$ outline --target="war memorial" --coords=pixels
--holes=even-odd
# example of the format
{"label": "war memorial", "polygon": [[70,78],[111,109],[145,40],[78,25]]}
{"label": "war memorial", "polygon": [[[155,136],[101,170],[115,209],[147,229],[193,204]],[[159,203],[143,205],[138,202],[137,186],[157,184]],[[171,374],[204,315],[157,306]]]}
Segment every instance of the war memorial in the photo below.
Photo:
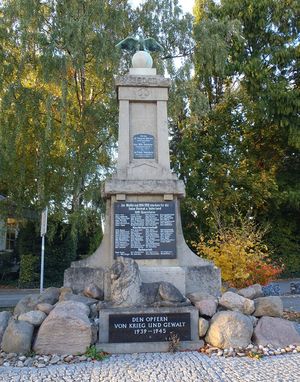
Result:
{"label": "war memorial", "polygon": [[118,44],[122,48],[136,50],[129,73],[116,79],[116,89],[119,105],[118,161],[115,174],[105,182],[102,192],[106,202],[106,220],[105,233],[100,246],[93,255],[83,260],[75,262],[65,271],[63,288],[50,287],[40,294],[30,294],[21,299],[12,312],[8,311],[0,312],[0,366],[30,366],[41,368],[51,365],[92,361],[98,353],[151,353],[193,350],[207,354],[228,357],[252,357],[272,356],[300,352],[300,324],[284,318],[283,305],[281,297],[264,295],[261,285],[257,284],[238,290],[228,290],[221,295],[221,271],[211,263],[195,255],[186,244],[181,226],[180,201],[185,195],[184,185],[170,169],[167,104],[170,81],[157,73],[152,66],[152,58],[146,50],[159,50],[159,44],[153,39],[135,39],[130,37]]}
{"label": "war memorial", "polygon": [[[180,214],[180,201],[185,195],[184,185],[170,169],[167,105],[170,80],[158,74],[152,66],[152,58],[146,50],[137,50],[132,59],[132,67],[127,75],[116,78],[116,86],[119,108],[118,159],[116,172],[111,179],[107,179],[104,186],[103,195],[106,199],[106,222],[104,238],[98,250],[90,257],[85,260],[73,263],[65,275],[65,286],[80,290],[87,281],[85,277],[92,277],[97,286],[104,291],[104,301],[112,301],[112,309],[101,309],[100,314],[99,346],[107,350],[122,349],[137,351],[136,342],[140,343],[139,349],[145,349],[143,342],[149,342],[146,347],[155,351],[165,349],[171,332],[178,332],[182,341],[196,341],[194,346],[199,347],[198,321],[198,311],[188,303],[184,304],[185,296],[189,293],[200,291],[214,295],[219,295],[221,286],[220,271],[211,263],[196,256],[187,245],[183,236]],[[154,301],[161,288],[172,288],[172,301]],[[132,278],[137,277],[135,289],[130,286],[128,292],[123,291],[133,280],[128,277],[127,272]],[[140,41],[129,38],[119,44],[123,47]],[[160,46],[152,39],[145,39],[147,45],[156,49]],[[123,295],[116,297],[118,278]],[[116,275],[112,277],[111,268],[116,260],[115,271]],[[173,300],[177,291],[181,296]]]}

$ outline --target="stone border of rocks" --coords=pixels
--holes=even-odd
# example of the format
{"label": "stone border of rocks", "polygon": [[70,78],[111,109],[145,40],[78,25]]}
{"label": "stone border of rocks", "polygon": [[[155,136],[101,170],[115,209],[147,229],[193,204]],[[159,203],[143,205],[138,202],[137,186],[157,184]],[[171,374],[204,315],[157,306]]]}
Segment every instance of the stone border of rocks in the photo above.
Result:
{"label": "stone border of rocks", "polygon": [[246,348],[235,348],[229,347],[231,348],[220,349],[207,344],[199,351],[206,354],[210,356],[222,356],[226,358],[229,357],[245,357],[247,356],[251,358],[260,358],[266,356],[274,356],[281,355],[289,353],[300,353],[300,346],[290,345],[284,348],[275,348],[270,344],[266,346],[249,344]]}
{"label": "stone border of rocks", "polygon": [[[43,368],[48,366],[77,364],[86,362],[90,363],[95,360],[85,355],[76,356],[68,354],[62,355],[52,354],[54,355],[31,355],[27,356],[22,354],[10,353],[6,353],[2,351],[0,354],[0,367],[16,367],[20,368],[24,367]],[[267,356],[275,356],[279,355],[300,353],[300,346],[293,346],[293,345],[280,349],[281,348],[275,349],[270,345],[265,347],[261,345],[257,346],[251,344],[244,348],[236,348],[220,349],[207,344],[198,351],[210,357],[248,357],[256,359]]]}
{"label": "stone border of rocks", "polygon": [[[97,343],[99,326],[99,311],[103,306],[103,292],[91,283],[81,294],[74,294],[71,288],[48,288],[42,294],[25,296],[16,306],[13,313],[9,312],[0,312],[0,340],[1,344],[0,359],[0,366],[29,367],[35,367],[40,368],[51,365],[70,364],[82,362],[92,362],[92,358],[86,353],[86,349],[93,344]],[[300,352],[300,335],[295,326],[296,322],[290,321],[282,318],[283,310],[281,298],[277,296],[262,297],[262,287],[257,284],[241,290],[228,290],[220,298],[200,292],[191,293],[187,297],[199,312],[199,335],[207,344],[198,351],[209,356],[238,357],[247,356],[253,358]]]}
{"label": "stone border of rocks", "polygon": [[38,295],[27,295],[20,300],[14,309],[13,313],[6,311],[0,312],[0,338],[1,350],[6,353],[13,354],[29,354],[33,352],[44,357],[44,354],[77,355],[81,355],[85,353],[88,347],[96,343],[98,339],[99,315],[99,310],[103,297],[103,292],[96,286],[90,283],[81,294],[74,294],[71,288],[56,288],[52,287],[47,289]]}
{"label": "stone border of rocks", "polygon": [[55,365],[72,364],[76,364],[82,362],[93,362],[92,358],[88,357],[84,355],[76,356],[68,354],[62,355],[53,354],[53,355],[33,355],[28,356],[21,354],[0,352],[0,366],[9,367],[31,367],[42,368],[48,366]]}
{"label": "stone border of rocks", "polygon": [[297,323],[283,318],[283,305],[280,296],[269,296],[263,297],[262,285],[256,284],[239,290],[233,289],[227,291],[218,298],[214,296],[200,292],[195,292],[187,295],[191,302],[199,310],[199,336],[204,339],[207,344],[216,349],[216,352],[220,354],[243,353],[249,353],[248,345],[254,347],[253,353],[274,355],[296,350],[300,343],[300,333],[297,327]]}

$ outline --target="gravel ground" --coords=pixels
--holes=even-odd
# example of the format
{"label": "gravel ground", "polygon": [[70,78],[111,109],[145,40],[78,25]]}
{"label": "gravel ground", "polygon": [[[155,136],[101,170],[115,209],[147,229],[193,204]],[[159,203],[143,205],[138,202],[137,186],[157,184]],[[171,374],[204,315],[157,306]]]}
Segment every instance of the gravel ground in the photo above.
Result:
{"label": "gravel ground", "polygon": [[227,358],[214,356],[210,357],[197,352],[173,353],[150,353],[126,355],[113,355],[104,361],[71,365],[48,366],[43,368],[22,368],[0,367],[0,382],[102,382],[191,382],[195,381],[212,382],[218,381],[227,382],[300,382],[300,354],[290,354],[264,358],[259,360],[242,357]]}

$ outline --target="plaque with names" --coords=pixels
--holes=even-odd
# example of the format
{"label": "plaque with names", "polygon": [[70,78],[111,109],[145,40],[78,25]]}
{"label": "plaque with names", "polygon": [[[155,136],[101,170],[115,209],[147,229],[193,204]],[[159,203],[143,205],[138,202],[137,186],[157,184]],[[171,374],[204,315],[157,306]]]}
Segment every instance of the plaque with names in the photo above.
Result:
{"label": "plaque with names", "polygon": [[154,153],[154,138],[152,135],[148,134],[137,134],[133,136],[133,158],[136,159],[154,159],[155,154]]}
{"label": "plaque with names", "polygon": [[169,341],[171,333],[175,334],[179,337],[180,341],[187,341],[191,340],[191,324],[190,313],[140,313],[135,314],[111,314],[109,317],[109,342],[112,343],[148,342],[158,342]]}
{"label": "plaque with names", "polygon": [[156,258],[163,259],[176,258],[176,225],[175,202],[140,202],[116,202],[114,205],[114,257],[121,256],[130,257],[136,259],[152,259]]}

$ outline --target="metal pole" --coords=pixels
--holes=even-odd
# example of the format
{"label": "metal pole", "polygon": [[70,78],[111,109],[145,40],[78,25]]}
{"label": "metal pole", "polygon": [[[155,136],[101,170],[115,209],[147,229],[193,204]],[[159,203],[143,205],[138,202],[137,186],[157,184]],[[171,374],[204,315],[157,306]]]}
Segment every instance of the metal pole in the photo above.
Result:
{"label": "metal pole", "polygon": [[42,239],[41,256],[41,263],[40,280],[40,293],[44,292],[43,291],[44,273],[44,258],[45,240],[45,235],[42,235]]}

